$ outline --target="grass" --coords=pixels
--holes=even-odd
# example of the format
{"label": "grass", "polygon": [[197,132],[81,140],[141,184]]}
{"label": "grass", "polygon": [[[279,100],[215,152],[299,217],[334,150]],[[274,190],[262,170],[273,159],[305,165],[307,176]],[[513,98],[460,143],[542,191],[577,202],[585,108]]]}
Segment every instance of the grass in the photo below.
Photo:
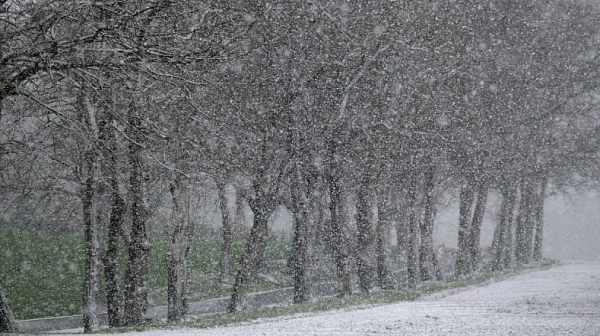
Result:
{"label": "grass", "polygon": [[[83,236],[77,233],[57,233],[53,232],[0,230],[0,277],[17,319],[72,315],[81,313],[83,274]],[[416,289],[403,288],[393,291],[379,291],[368,294],[357,294],[347,298],[326,298],[313,302],[282,307],[250,309],[232,314],[216,314],[203,316],[198,320],[187,323],[187,327],[202,328],[280,316],[386,304],[417,299],[421,296],[449,289],[468,286],[519,273],[526,268],[512,269],[499,273],[484,267],[482,271],[468,278],[456,279],[449,278],[439,282],[424,283]],[[220,240],[214,239],[194,238],[191,245],[188,263],[189,269],[189,291],[192,301],[228,296],[232,288],[220,284],[216,279],[220,246]],[[168,244],[168,237],[153,237],[149,261],[149,273],[150,301],[152,306],[165,305],[167,279],[165,260]],[[279,280],[273,283],[255,276],[248,287],[249,292],[267,290],[291,286],[291,280],[285,273],[285,261],[289,253],[289,244],[270,240],[268,246],[269,270]],[[235,241],[232,247],[230,263],[234,268],[237,264],[245,245],[244,241]],[[330,281],[335,279],[335,273],[325,267],[314,273],[320,273],[313,281]],[[110,330],[115,332],[153,328],[168,328],[167,324]],[[547,262],[527,267],[548,267],[553,262]],[[121,268],[125,266],[125,253],[121,253]],[[99,298],[104,298],[102,291]],[[329,263],[324,259],[322,263]]]}
{"label": "grass", "polygon": [[[83,235],[79,233],[63,233],[43,231],[30,231],[0,230],[0,276],[4,290],[11,301],[11,306],[17,319],[27,319],[81,314],[84,265]],[[219,264],[220,244],[219,239],[194,238],[191,243],[188,262],[189,276],[189,291],[194,301],[226,296],[230,293],[230,288],[222,285],[216,281]],[[169,239],[165,237],[152,237],[149,259],[149,285],[151,306],[166,305],[167,275],[165,261]],[[267,250],[270,261],[286,258],[289,251],[289,244],[270,240]],[[230,263],[233,267],[237,265],[245,245],[245,241],[239,240],[232,244]],[[286,283],[275,284],[256,279],[250,285],[249,290],[266,290],[289,285]],[[121,253],[120,266],[124,270],[126,259],[126,253]],[[281,262],[272,263],[275,271],[283,272]],[[101,281],[100,304],[104,304],[104,289]]]}

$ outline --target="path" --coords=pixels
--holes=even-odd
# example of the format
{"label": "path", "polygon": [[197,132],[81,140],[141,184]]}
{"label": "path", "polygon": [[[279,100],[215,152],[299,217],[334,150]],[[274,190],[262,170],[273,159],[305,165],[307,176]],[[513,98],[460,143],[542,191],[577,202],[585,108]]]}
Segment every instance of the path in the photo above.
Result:
{"label": "path", "polygon": [[372,308],[347,311],[338,311],[302,316],[280,318],[206,330],[181,329],[168,331],[161,330],[127,334],[141,336],[175,335],[179,336],[198,335],[286,335],[295,336],[322,335],[477,335],[600,335],[600,263],[584,262],[566,262],[561,265],[547,270],[526,273],[482,287],[477,287],[453,294],[449,292],[434,295],[416,302],[407,302]]}

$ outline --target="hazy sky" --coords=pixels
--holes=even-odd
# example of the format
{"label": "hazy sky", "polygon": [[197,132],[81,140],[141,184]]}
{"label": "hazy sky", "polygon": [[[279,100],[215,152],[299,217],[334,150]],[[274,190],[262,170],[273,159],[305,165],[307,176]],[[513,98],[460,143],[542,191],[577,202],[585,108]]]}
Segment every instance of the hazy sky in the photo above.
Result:
{"label": "hazy sky", "polygon": [[[554,196],[545,200],[544,215],[545,227],[544,234],[544,256],[564,260],[570,259],[581,260],[600,261],[600,198],[596,193],[566,197],[562,196]],[[448,246],[456,246],[458,227],[458,206],[455,205],[440,212],[437,218],[435,238],[437,244],[443,243]],[[494,218],[500,204],[500,199],[491,192],[482,230],[482,246],[489,246],[492,241],[495,224]]]}

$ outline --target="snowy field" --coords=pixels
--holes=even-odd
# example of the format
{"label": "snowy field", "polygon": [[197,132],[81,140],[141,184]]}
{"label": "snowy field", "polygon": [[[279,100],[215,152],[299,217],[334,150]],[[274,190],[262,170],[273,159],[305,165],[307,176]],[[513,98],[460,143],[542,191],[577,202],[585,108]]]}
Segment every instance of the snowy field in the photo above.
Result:
{"label": "snowy field", "polygon": [[600,335],[600,263],[588,262],[564,262],[558,266],[547,270],[530,272],[480,287],[438,293],[416,302],[408,302],[372,308],[331,312],[258,321],[226,327],[204,330],[183,329],[177,330],[159,330],[127,334],[142,336],[175,335],[179,336],[198,335],[365,335],[381,334],[386,335]]}

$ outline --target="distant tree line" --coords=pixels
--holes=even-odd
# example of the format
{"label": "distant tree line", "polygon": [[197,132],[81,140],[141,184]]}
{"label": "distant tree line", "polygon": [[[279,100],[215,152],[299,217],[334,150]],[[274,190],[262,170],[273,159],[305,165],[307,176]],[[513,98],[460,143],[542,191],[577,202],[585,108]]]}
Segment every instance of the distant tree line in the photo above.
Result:
{"label": "distant tree line", "polygon": [[[536,0],[382,1],[347,0],[205,1],[20,1],[0,0],[0,204],[5,207],[31,203],[38,219],[74,222],[85,234],[84,326],[87,333],[97,328],[99,277],[105,277],[109,326],[142,325],[148,305],[148,222],[154,214],[151,204],[168,192],[172,208],[169,226],[170,245],[166,261],[168,272],[168,321],[177,322],[187,318],[187,259],[193,227],[188,217],[191,196],[210,180],[217,187],[222,221],[221,281],[234,269],[229,262],[234,220],[228,210],[226,188],[234,187],[238,205],[247,204],[255,217],[233,284],[229,312],[238,311],[251,274],[264,271],[268,219],[279,205],[294,214],[291,260],[295,304],[311,299],[309,267],[320,253],[330,254],[335,262],[340,296],[352,295],[352,261],[354,257],[360,291],[394,287],[390,270],[391,230],[395,225],[399,249],[406,254],[408,286],[442,277],[433,243],[434,218],[444,196],[457,193],[460,211],[455,277],[476,273],[481,265],[480,231],[490,191],[502,196],[492,247],[494,271],[542,259],[544,198],[551,192],[591,186],[598,182],[600,121],[598,112],[599,58],[599,8],[574,0]],[[0,330],[9,331],[16,327],[0,286]],[[121,254],[127,255],[127,268],[122,275],[116,262]],[[356,240],[348,234],[349,222],[356,222]]]}

